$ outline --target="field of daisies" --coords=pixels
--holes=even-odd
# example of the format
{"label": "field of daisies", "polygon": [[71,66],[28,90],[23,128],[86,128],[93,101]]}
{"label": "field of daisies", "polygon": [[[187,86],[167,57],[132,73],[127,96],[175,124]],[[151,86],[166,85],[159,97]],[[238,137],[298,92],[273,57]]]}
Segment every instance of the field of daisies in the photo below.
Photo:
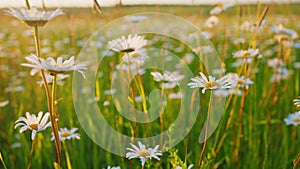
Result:
{"label": "field of daisies", "polygon": [[[255,5],[221,4],[214,6],[122,6],[101,9],[96,3],[94,8],[79,9],[67,8],[36,8],[28,4],[22,8],[3,8],[0,13],[0,88],[0,168],[11,169],[67,168],[124,169],[149,168],[161,169],[262,168],[267,169],[300,168],[300,129],[300,38],[299,4],[267,5],[259,3]],[[150,21],[155,29],[171,33],[173,29],[163,24],[156,24],[152,18],[141,12],[158,12],[171,14],[183,18],[200,30],[181,37],[186,41],[193,44],[194,48],[190,48],[182,41],[153,34],[139,34],[139,25]],[[76,111],[74,101],[81,97],[78,93],[74,94],[74,83],[86,81],[93,83],[93,88],[83,87],[78,89],[82,95],[91,92],[91,97],[84,99],[84,109],[92,111],[95,104],[102,114],[97,113],[85,114]],[[100,38],[90,38],[95,31],[121,17],[120,28],[107,29],[105,33],[99,32]],[[101,128],[100,115],[117,132],[127,136],[128,140],[112,137],[105,127]],[[126,145],[120,150],[112,152],[98,144],[96,139],[110,149],[114,143]],[[165,131],[165,136],[145,142],[135,139],[156,136]],[[81,61],[78,57],[88,57],[93,53],[102,60]],[[214,67],[204,56],[215,57],[220,66]],[[89,69],[96,69],[95,79],[90,78]],[[179,34],[189,28],[182,25],[175,34]],[[116,81],[116,71],[122,72],[122,80]],[[149,68],[144,67],[150,62],[156,66]],[[129,111],[125,118],[120,110]],[[91,46],[92,53],[85,48]],[[154,98],[153,89],[158,91]],[[117,96],[124,96],[119,102]],[[98,63],[98,67],[93,67],[93,63]],[[154,105],[164,106],[156,109]],[[111,39],[116,34],[121,35]],[[116,83],[115,89],[111,83]]]}

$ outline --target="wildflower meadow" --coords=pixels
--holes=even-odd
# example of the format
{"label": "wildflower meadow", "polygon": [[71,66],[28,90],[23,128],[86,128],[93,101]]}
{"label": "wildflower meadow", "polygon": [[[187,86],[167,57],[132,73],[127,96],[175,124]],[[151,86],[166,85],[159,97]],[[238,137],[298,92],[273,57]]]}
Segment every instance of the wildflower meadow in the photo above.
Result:
{"label": "wildflower meadow", "polygon": [[0,88],[0,168],[9,169],[39,169],[43,168],[68,169],[134,169],[138,168],[169,169],[207,169],[220,168],[229,169],[236,168],[271,169],[300,168],[300,129],[300,39],[299,4],[287,2],[283,4],[268,3],[243,4],[224,2],[212,5],[146,5],[128,6],[120,4],[113,7],[104,7],[95,0],[94,7],[80,8],[48,7],[46,2],[37,7],[26,0],[23,7],[8,7],[0,10]]}

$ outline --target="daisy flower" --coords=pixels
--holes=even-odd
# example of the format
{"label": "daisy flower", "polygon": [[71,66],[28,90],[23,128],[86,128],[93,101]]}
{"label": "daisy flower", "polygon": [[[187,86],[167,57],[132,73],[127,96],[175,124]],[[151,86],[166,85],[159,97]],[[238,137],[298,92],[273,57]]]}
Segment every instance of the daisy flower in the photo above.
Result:
{"label": "daisy flower", "polygon": [[240,27],[240,29],[244,31],[248,31],[252,32],[256,30],[256,24],[252,23],[248,21],[246,21],[243,23],[242,24]]}
{"label": "daisy flower", "polygon": [[239,90],[232,88],[233,89],[223,90],[216,90],[214,93],[215,96],[219,96],[226,97],[230,95],[235,95],[240,96],[242,95],[242,91],[240,90]]}
{"label": "daisy flower", "polygon": [[134,35],[128,35],[128,37],[122,36],[121,38],[110,41],[108,43],[107,47],[112,50],[118,52],[125,52],[127,53],[136,51],[140,49],[146,45],[147,44],[147,40],[145,40],[143,36],[140,36],[136,34]]}
{"label": "daisy flower", "polygon": [[182,97],[182,93],[180,92],[176,92],[178,93],[170,93],[168,97],[170,99],[181,99]]}
{"label": "daisy flower", "polygon": [[224,11],[229,8],[233,6],[233,4],[229,4],[221,3],[219,4],[210,11],[210,14],[213,15],[217,15],[221,13],[223,11]]}
{"label": "daisy flower", "polygon": [[127,54],[126,54],[122,57],[122,61],[125,63],[130,64],[130,63],[134,63],[139,66],[143,65],[147,59],[148,57],[144,51],[133,51],[135,52],[131,52]]}
{"label": "daisy flower", "polygon": [[275,58],[273,59],[269,59],[267,62],[269,67],[275,68],[279,67],[283,67],[287,65],[286,64],[282,59]]}
{"label": "daisy flower", "polygon": [[9,104],[9,100],[5,100],[7,101],[0,102],[0,108],[3,107],[7,106]]}
{"label": "daisy flower", "polygon": [[259,49],[253,49],[252,48],[245,50],[241,50],[233,53],[233,57],[236,58],[249,58],[257,56],[259,53]]}
{"label": "daisy flower", "polygon": [[300,107],[300,96],[299,99],[294,99],[294,104],[298,107]]}
{"label": "daisy flower", "polygon": [[203,95],[204,94],[206,90],[216,90],[223,89],[232,88],[234,83],[232,80],[232,76],[228,75],[225,76],[217,80],[216,79],[215,77],[209,76],[208,78],[201,72],[199,72],[199,73],[201,77],[196,77],[191,79],[192,82],[188,83],[188,86],[191,88],[203,88],[202,91]]}
{"label": "daisy flower", "polygon": [[108,166],[107,169],[122,169],[118,166],[114,167]]}
{"label": "daisy flower", "polygon": [[[56,81],[58,85],[63,85],[64,83],[64,81],[62,81],[70,76],[71,75],[57,74],[57,76]],[[51,74],[45,73],[45,77],[47,82],[47,84],[52,84],[53,82],[53,76],[49,75]],[[43,80],[36,82],[40,85],[43,85],[44,83],[44,81]]]}
{"label": "daisy flower", "polygon": [[19,92],[24,90],[24,87],[22,86],[13,86],[5,88],[4,92],[5,91],[6,92]]}
{"label": "daisy flower", "polygon": [[[73,128],[70,130],[66,128],[60,128],[60,131],[58,131],[59,137],[61,141],[75,139],[80,139],[80,135],[78,133],[74,133],[79,129],[77,128]],[[55,139],[53,134],[52,132],[52,136],[51,141],[53,141]]]}
{"label": "daisy flower", "polygon": [[212,28],[218,24],[219,22],[219,21],[218,17],[214,16],[210,16],[206,21],[205,20],[204,27],[211,28]]}
{"label": "daisy flower", "polygon": [[151,74],[153,77],[155,81],[160,82],[177,82],[183,79],[184,77],[185,76],[180,73],[182,72],[176,71],[171,73],[167,71],[166,71],[162,74],[159,72],[151,72]]}
{"label": "daisy flower", "polygon": [[[195,165],[191,164],[186,168],[188,169],[190,169]],[[184,169],[180,166],[176,166],[176,168],[174,169]]]}
{"label": "daisy flower", "polygon": [[162,84],[159,84],[160,89],[161,88],[168,89],[172,89],[176,87],[177,87],[177,83],[173,82],[166,82]]}
{"label": "daisy flower", "polygon": [[136,15],[132,16],[127,16],[126,15],[125,20],[135,23],[138,23],[143,21],[147,19],[149,17],[142,15]]}
{"label": "daisy flower", "polygon": [[281,67],[277,68],[277,69],[276,73],[273,73],[271,77],[270,82],[273,82],[271,83],[276,82],[281,80],[285,80],[288,79],[291,75],[292,73],[293,72],[284,67]]}
{"label": "daisy flower", "polygon": [[276,36],[275,34],[275,39],[279,39],[279,37],[283,37],[289,39],[297,39],[299,36],[297,32],[292,29],[285,28],[282,24],[277,25],[279,26],[275,25],[271,27],[271,31],[277,34]]}
{"label": "daisy flower", "polygon": [[162,153],[158,150],[159,146],[160,145],[155,146],[153,149],[151,148],[146,149],[145,145],[144,145],[140,142],[138,142],[138,146],[136,146],[133,144],[131,144],[132,148],[127,148],[128,151],[130,151],[126,153],[126,158],[130,159],[128,160],[135,158],[140,158],[141,162],[141,165],[144,166],[147,158],[151,159],[154,158],[158,160],[160,160],[161,159],[157,156],[162,156]]}
{"label": "daisy flower", "polygon": [[49,115],[51,115],[47,112],[43,117],[43,112],[41,111],[39,111],[37,118],[35,114],[31,114],[28,112],[26,112],[26,119],[25,117],[21,117],[14,123],[16,123],[14,127],[15,129],[20,126],[21,126],[20,130],[19,132],[21,133],[28,129],[33,131],[32,132],[31,138],[33,141],[37,133],[42,131],[46,129],[46,128],[51,126],[51,122],[48,122]]}
{"label": "daisy flower", "polygon": [[241,87],[246,87],[246,89],[249,85],[253,84],[253,82],[250,78],[246,78],[246,80],[244,76],[239,77],[237,74],[233,74],[232,76],[232,80],[234,81],[236,86]]}
{"label": "daisy flower", "polygon": [[46,60],[33,54],[30,55],[25,57],[25,59],[30,63],[24,63],[20,64],[23,66],[32,67],[33,68],[30,73],[32,75],[36,74],[38,71],[43,70],[47,71],[50,75],[55,75],[59,73],[63,73],[72,71],[76,71],[80,73],[85,77],[84,74],[84,70],[86,70],[86,66],[87,65],[79,63],[77,65],[74,60],[74,56],[73,55],[70,59],[63,61],[63,57],[58,57],[56,62],[55,59],[51,57],[47,58]]}
{"label": "daisy flower", "polygon": [[295,126],[298,126],[296,125],[300,124],[300,111],[297,112],[293,113],[295,114],[288,114],[290,115],[286,118],[284,120],[286,124],[287,125],[291,125],[291,124]]}
{"label": "daisy flower", "polygon": [[6,13],[19,19],[26,23],[29,26],[43,26],[49,21],[57,16],[62,15],[63,13],[61,9],[59,8],[54,11],[50,11],[38,10],[37,8],[33,7],[30,9],[22,8],[18,9],[14,8],[9,8],[9,10],[5,10]]}

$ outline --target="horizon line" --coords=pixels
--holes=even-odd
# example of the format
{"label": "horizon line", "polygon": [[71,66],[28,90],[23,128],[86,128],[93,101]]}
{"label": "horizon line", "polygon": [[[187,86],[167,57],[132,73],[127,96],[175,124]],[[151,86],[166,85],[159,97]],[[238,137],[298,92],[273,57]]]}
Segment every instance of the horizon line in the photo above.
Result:
{"label": "horizon line", "polygon": [[[116,2],[112,4],[110,0],[110,4],[108,3],[104,4],[100,3],[101,8],[102,7],[110,7],[125,6],[123,7],[130,6],[150,6],[154,5],[169,6],[188,6],[209,5],[215,5],[221,3],[217,0],[213,1],[209,1],[209,0],[204,2],[202,1],[191,0],[189,3],[189,1],[181,2],[162,2],[158,3],[150,2],[136,3],[138,2],[132,3],[124,2],[121,4]],[[63,0],[58,1],[52,1],[45,3],[47,8],[48,6],[49,8],[56,7],[63,7],[88,8],[93,7],[93,1],[87,1],[79,3],[76,3],[76,1],[69,1],[67,2]],[[300,0],[290,0],[286,1],[278,0],[250,0],[244,1],[234,0],[230,2],[228,1],[225,3],[231,3],[237,5],[251,5],[259,3],[262,4],[296,4],[300,3]],[[12,0],[6,1],[1,0],[0,3],[0,8],[19,7],[26,7],[25,1],[22,2],[24,3],[13,3],[16,1]],[[38,8],[43,7],[43,6],[40,1],[32,1],[34,2],[30,2],[32,7],[33,6],[38,7]],[[20,2],[20,0],[17,1]]]}

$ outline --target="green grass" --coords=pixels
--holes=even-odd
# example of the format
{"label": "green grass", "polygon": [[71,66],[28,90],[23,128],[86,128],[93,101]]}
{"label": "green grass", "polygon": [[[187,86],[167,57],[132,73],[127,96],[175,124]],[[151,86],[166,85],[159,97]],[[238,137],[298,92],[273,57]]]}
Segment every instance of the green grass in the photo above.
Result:
{"label": "green grass", "polygon": [[[299,87],[300,75],[299,69],[293,68],[293,63],[299,60],[300,49],[286,48],[280,56],[286,55],[287,69],[294,71],[290,78],[275,84],[268,82],[274,70],[267,66],[267,59],[276,58],[276,51],[270,56],[254,60],[254,67],[258,68],[259,72],[250,76],[254,83],[250,86],[246,97],[242,121],[239,121],[238,115],[242,97],[233,96],[228,97],[229,104],[216,131],[209,140],[204,158],[205,168],[292,168],[292,163],[299,153],[300,132],[298,126],[286,126],[283,120],[289,114],[297,110],[292,101],[300,95]],[[30,132],[26,131],[21,135],[13,127],[16,120],[27,112],[34,113],[41,111],[47,112],[46,98],[42,87],[35,83],[40,80],[38,76],[30,76],[28,68],[19,65],[25,61],[24,56],[34,52],[34,42],[32,36],[23,36],[30,29],[13,18],[0,13],[0,33],[3,37],[0,42],[0,65],[8,66],[8,71],[0,70],[0,76],[1,80],[0,101],[9,100],[10,105],[0,108],[0,151],[8,169],[25,168],[28,164],[31,145]],[[40,29],[40,38],[43,46],[50,49],[41,55],[44,57],[57,57],[63,55],[78,55],[82,47],[75,45],[81,40],[85,41],[99,28],[119,17],[129,14],[152,11],[169,13],[183,17],[202,29],[203,22],[209,17],[210,6],[139,6],[137,7],[126,7],[104,8],[104,14],[100,15],[90,9],[64,9],[65,14],[47,23],[45,27]],[[60,127],[78,127],[81,139],[66,142],[73,168],[105,168],[109,165],[129,168],[130,161],[122,157],[117,156],[103,150],[88,137],[80,125],[73,107],[72,96],[72,78],[68,78],[64,86],[58,88],[59,97],[64,98],[59,102],[60,122]],[[227,72],[238,72],[240,68],[233,68],[229,65],[235,61],[232,57],[232,53],[238,50],[250,47],[252,42],[253,34],[243,32],[233,28],[232,25],[242,23],[247,20],[256,21],[257,5],[230,8],[219,16],[220,22],[214,31],[216,34],[211,40],[225,65]],[[103,107],[103,101],[113,99],[103,94],[103,91],[110,88],[110,77],[115,65],[119,62],[118,55],[104,60],[99,67],[99,71],[106,73],[105,78],[98,79],[100,95],[99,107],[103,109],[103,114],[112,127],[124,134],[131,135],[131,128],[134,123],[120,116],[112,102],[109,107]],[[209,94],[201,95],[201,108],[195,124],[185,139],[175,146],[178,151],[177,155],[188,164],[194,164],[196,168],[203,144],[198,144],[198,137],[206,115],[209,98]],[[295,5],[272,5],[266,17],[268,21],[264,33],[257,37],[259,43],[257,47],[263,52],[269,49],[277,49],[277,44],[266,44],[266,40],[274,38],[268,28],[273,24],[279,25],[278,15],[290,20],[283,26],[299,31],[299,4]],[[50,141],[52,130],[48,129],[38,135],[33,160],[33,168],[52,168],[55,157],[54,143]],[[154,135],[160,132],[160,122],[159,118],[147,126],[138,123],[136,136],[143,137]],[[178,107],[181,101],[175,100],[168,103],[164,116],[166,130],[178,116]],[[151,168],[171,168],[172,159],[166,151],[159,162],[153,159]],[[142,77],[146,89],[146,93],[150,94],[150,89],[158,87],[159,83],[153,81],[149,71]],[[5,88],[12,85],[22,85],[25,89],[20,92],[5,93]],[[197,58],[188,66],[196,76],[199,71],[200,63]],[[242,133],[240,151],[235,156],[239,126],[242,122]],[[246,38],[246,43],[241,46],[233,44],[231,40],[238,37]],[[132,168],[140,168],[140,161],[136,159],[132,161]],[[183,57],[189,50],[185,49],[176,55]],[[12,148],[13,143],[20,143],[22,147]],[[182,45],[177,40],[170,43],[175,46]],[[225,128],[232,112],[231,124]],[[65,156],[63,152],[63,168],[66,168]],[[226,135],[224,142],[220,145],[222,135]],[[20,72],[27,72],[26,77],[20,76]],[[158,42],[156,47],[161,47],[163,42]],[[136,104],[136,108],[141,110],[141,105]],[[237,15],[242,8],[242,16]],[[99,133],[103,138],[106,134]],[[168,92],[178,91],[178,88]],[[261,6],[259,14],[263,11]],[[151,39],[151,36],[145,38]]]}

